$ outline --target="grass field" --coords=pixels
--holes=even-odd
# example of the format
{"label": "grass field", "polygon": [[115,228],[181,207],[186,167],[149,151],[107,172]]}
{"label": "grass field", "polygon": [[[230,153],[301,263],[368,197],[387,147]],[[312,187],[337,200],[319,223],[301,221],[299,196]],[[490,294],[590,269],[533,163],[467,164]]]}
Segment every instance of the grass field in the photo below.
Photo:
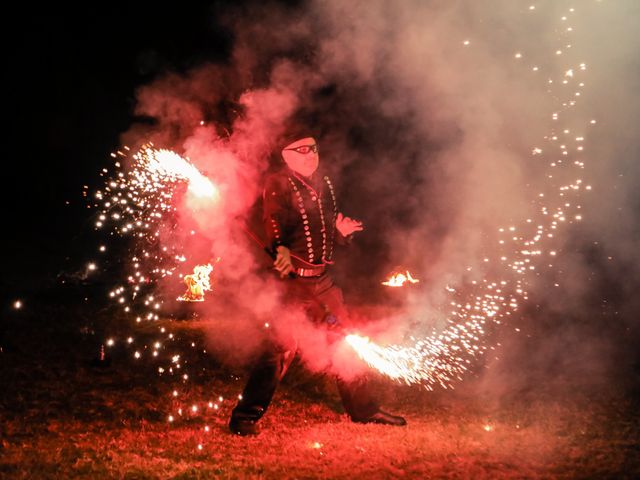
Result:
{"label": "grass field", "polygon": [[306,372],[298,363],[293,366],[278,392],[256,438],[241,438],[228,433],[227,418],[243,385],[243,371],[213,361],[190,384],[189,401],[205,402],[210,398],[224,397],[217,410],[209,409],[168,422],[167,416],[175,407],[171,384],[126,354],[114,354],[110,368],[96,369],[89,364],[96,345],[76,327],[81,311],[49,307],[10,317],[5,324],[4,345],[0,360],[0,479],[73,478],[183,478],[458,478],[481,479],[561,478],[636,478],[640,473],[640,418],[637,397],[619,389],[580,389],[579,382],[506,392],[500,395],[481,389],[482,378],[471,378],[452,391],[429,392],[417,387],[399,386],[379,378],[374,381],[387,409],[407,416],[407,428],[352,424],[343,412],[333,380]]}

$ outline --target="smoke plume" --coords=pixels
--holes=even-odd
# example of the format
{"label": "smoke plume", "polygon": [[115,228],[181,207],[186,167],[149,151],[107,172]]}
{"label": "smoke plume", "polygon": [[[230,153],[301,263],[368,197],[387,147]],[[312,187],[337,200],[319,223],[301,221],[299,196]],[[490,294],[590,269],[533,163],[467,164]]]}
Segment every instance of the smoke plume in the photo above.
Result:
{"label": "smoke plume", "polygon": [[[571,156],[584,162],[581,181],[593,189],[579,198],[582,221],[565,222],[544,248],[558,253],[553,260],[539,259],[537,272],[527,276],[528,299],[505,322],[488,333],[487,343],[506,345],[498,356],[520,362],[526,373],[510,376],[498,362],[486,385],[552,375],[558,365],[569,375],[592,371],[604,377],[614,360],[631,350],[619,338],[638,338],[638,302],[634,293],[640,277],[638,246],[638,153],[639,100],[633,93],[639,84],[638,35],[632,21],[640,14],[638,2],[551,2],[510,2],[383,1],[343,2],[332,0],[286,4],[262,1],[214,14],[232,32],[233,52],[225,64],[206,64],[184,74],[169,72],[138,91],[136,113],[155,121],[134,126],[123,138],[129,143],[150,140],[186,155],[221,188],[221,201],[214,207],[183,206],[208,241],[206,255],[221,256],[216,304],[208,314],[232,320],[210,335],[216,350],[230,354],[255,351],[266,322],[283,338],[296,336],[302,357],[312,369],[328,369],[331,346],[320,341],[316,330],[307,325],[301,313],[285,308],[281,281],[263,273],[268,262],[237,225],[249,218],[260,197],[262,176],[273,163],[271,153],[284,123],[300,109],[312,113],[319,136],[321,166],[336,181],[340,211],[364,222],[365,229],[348,249],[338,255],[334,273],[354,306],[354,317],[366,316],[361,306],[393,303],[395,314],[379,315],[372,329],[381,341],[397,341],[445,328],[450,299],[447,286],[466,296],[470,283],[488,277],[515,278],[497,258],[499,229],[540,221],[539,195],[557,191],[558,180],[550,176],[547,146],[553,131],[571,146]],[[408,268],[421,282],[419,287],[392,297],[378,284],[396,267]],[[576,101],[571,113],[554,120],[560,94]],[[563,90],[559,84],[570,68],[580,77]],[[574,150],[575,136],[583,137],[584,150]]]}

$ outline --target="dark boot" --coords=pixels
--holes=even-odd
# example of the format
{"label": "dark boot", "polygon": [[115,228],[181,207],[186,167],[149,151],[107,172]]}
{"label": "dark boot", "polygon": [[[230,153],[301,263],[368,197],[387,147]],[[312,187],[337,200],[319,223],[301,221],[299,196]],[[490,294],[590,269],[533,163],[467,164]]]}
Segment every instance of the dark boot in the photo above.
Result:
{"label": "dark boot", "polygon": [[381,410],[368,417],[364,418],[356,419],[358,418],[352,418],[353,421],[357,423],[371,423],[387,425],[396,426],[405,426],[407,423],[403,417],[390,414]]}
{"label": "dark boot", "polygon": [[285,372],[289,362],[285,362],[285,354],[289,353],[288,357],[294,356],[296,352],[283,352],[271,347],[260,358],[252,370],[239,402],[233,410],[229,424],[230,431],[241,436],[258,434],[258,428],[257,423],[267,411],[278,384]]}
{"label": "dark boot", "polygon": [[234,411],[229,423],[229,428],[232,433],[242,436],[256,435],[260,432],[257,423],[258,419],[261,418],[264,413],[260,407],[256,407],[256,411],[251,415],[245,416],[243,412],[238,412]]}
{"label": "dark boot", "polygon": [[397,426],[402,426],[406,425],[406,420],[402,417],[390,414],[381,410],[370,387],[369,383],[366,377],[360,377],[352,381],[348,382],[338,379],[338,387],[345,409],[354,423],[372,423]]}
{"label": "dark boot", "polygon": [[351,381],[347,381],[337,378],[337,385],[345,410],[352,420],[357,419],[369,418],[380,410],[366,377],[359,377]]}

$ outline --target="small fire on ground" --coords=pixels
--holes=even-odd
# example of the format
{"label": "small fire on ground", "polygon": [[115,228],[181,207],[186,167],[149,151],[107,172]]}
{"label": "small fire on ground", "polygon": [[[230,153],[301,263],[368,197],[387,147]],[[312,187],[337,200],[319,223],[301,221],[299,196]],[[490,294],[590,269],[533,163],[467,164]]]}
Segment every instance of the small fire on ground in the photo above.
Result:
{"label": "small fire on ground", "polygon": [[205,292],[211,290],[210,277],[213,267],[210,263],[206,265],[198,265],[194,267],[193,274],[186,275],[184,278],[184,282],[187,287],[187,289],[184,294],[177,299],[178,301],[197,302],[203,302],[204,300]]}
{"label": "small fire on ground", "polygon": [[384,285],[390,287],[400,287],[404,286],[407,282],[411,284],[419,283],[418,279],[414,278],[408,270],[404,273],[397,273],[390,276],[390,278],[383,282],[380,282]]}

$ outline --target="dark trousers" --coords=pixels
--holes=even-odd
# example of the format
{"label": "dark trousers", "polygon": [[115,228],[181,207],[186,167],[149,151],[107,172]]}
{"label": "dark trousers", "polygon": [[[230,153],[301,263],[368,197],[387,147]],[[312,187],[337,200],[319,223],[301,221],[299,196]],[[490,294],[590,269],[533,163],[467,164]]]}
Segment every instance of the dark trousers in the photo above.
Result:
{"label": "dark trousers", "polygon": [[[240,400],[232,413],[232,420],[246,420],[257,421],[265,414],[279,383],[296,353],[293,346],[282,347],[270,341],[252,369]],[[328,275],[324,274],[320,277],[304,278],[289,281],[289,295],[292,302],[302,304],[312,321],[333,323],[335,319],[345,321],[347,317],[341,290],[336,286]],[[348,381],[337,378],[337,385],[346,412],[355,421],[368,418],[379,410],[379,406],[370,390],[366,377],[362,376]]]}

